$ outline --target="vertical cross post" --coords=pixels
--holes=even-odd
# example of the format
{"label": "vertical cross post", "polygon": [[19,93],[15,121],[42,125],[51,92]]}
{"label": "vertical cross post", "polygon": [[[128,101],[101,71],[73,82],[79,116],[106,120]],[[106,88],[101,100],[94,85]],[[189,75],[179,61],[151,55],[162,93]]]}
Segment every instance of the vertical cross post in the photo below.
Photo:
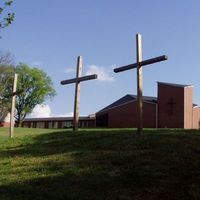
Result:
{"label": "vertical cross post", "polygon": [[78,131],[79,116],[79,112],[80,96],[80,81],[77,79],[81,76],[82,72],[82,57],[80,56],[78,56],[77,61],[77,67],[76,76],[75,91],[74,107],[74,117],[73,121],[74,126],[73,127],[73,131],[76,132]]}
{"label": "vertical cross post", "polygon": [[168,59],[166,55],[161,56],[146,60],[142,61],[142,38],[140,34],[137,34],[136,37],[136,46],[137,58],[136,63],[132,64],[131,64],[117,68],[114,69],[114,73],[115,71],[116,73],[132,69],[136,68],[137,70],[137,124],[138,122],[137,126],[138,134],[142,134],[143,130],[143,98],[142,89],[143,85],[142,74],[142,66],[143,66],[159,62],[163,61]]}
{"label": "vertical cross post", "polygon": [[13,87],[12,96],[11,108],[10,119],[10,126],[9,137],[12,138],[14,137],[14,127],[15,121],[14,117],[15,107],[16,91],[17,85],[18,74],[15,74],[14,77]]}
{"label": "vertical cross post", "polygon": [[75,83],[75,92],[74,105],[74,109],[73,126],[73,131],[76,132],[78,131],[79,117],[79,113],[80,95],[80,83],[84,81],[92,80],[93,79],[97,79],[97,75],[95,74],[81,77],[82,69],[82,65],[83,65],[82,61],[82,57],[80,56],[78,56],[77,61],[77,65],[76,78],[65,80],[61,81],[61,85],[63,85]]}
{"label": "vertical cross post", "polygon": [[138,62],[137,69],[137,96],[138,100],[137,103],[138,109],[137,107],[138,113],[137,111],[138,118],[137,116],[138,130],[138,134],[142,134],[143,124],[143,96],[142,91],[143,87],[142,82],[142,66],[138,63],[142,62],[142,39],[140,34],[137,34],[136,37],[136,41],[137,57],[137,64]]}

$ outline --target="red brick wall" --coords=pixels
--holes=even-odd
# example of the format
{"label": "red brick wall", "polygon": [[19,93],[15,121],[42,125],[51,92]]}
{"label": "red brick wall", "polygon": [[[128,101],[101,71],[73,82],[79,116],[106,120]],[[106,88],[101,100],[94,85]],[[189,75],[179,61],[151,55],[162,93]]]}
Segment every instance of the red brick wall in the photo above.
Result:
{"label": "red brick wall", "polygon": [[[135,101],[133,102],[127,103],[123,105],[113,108],[107,111],[108,113],[108,127],[111,128],[128,128],[137,127],[137,102]],[[155,129],[156,125],[156,104],[144,102],[143,107],[144,127],[152,128],[154,127]]]}
{"label": "red brick wall", "polygon": [[[176,87],[168,85],[158,83],[158,119],[159,117],[158,123],[158,127],[161,128],[184,128],[184,87]],[[175,104],[173,105],[173,109],[169,103],[170,101],[174,101]]]}
{"label": "red brick wall", "polygon": [[192,129],[193,127],[193,102],[192,104],[193,100],[193,87],[191,86],[189,87],[185,87],[184,90],[184,129]]}
{"label": "red brick wall", "polygon": [[193,129],[200,129],[200,107],[197,106],[193,108]]}
{"label": "red brick wall", "polygon": [[10,123],[8,122],[0,122],[0,127],[10,127]]}

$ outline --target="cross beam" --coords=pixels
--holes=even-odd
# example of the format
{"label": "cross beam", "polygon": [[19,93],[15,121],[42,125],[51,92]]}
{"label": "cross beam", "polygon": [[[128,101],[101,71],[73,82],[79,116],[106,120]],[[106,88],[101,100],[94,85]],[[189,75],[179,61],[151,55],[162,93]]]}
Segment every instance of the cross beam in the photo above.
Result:
{"label": "cross beam", "polygon": [[115,74],[116,73],[132,69],[137,68],[137,114],[138,130],[138,134],[142,134],[143,130],[143,105],[142,86],[143,83],[142,78],[142,66],[148,65],[163,61],[167,60],[169,58],[165,55],[161,56],[146,60],[142,61],[142,36],[139,34],[137,34],[136,37],[136,47],[137,53],[136,51],[137,58],[137,62],[133,64],[131,64],[117,68],[114,69]]}
{"label": "cross beam", "polygon": [[115,74],[116,73],[128,70],[133,69],[138,67],[138,65],[143,66],[156,63],[157,62],[159,62],[167,60],[169,58],[165,55],[161,55],[163,56],[156,57],[151,59],[145,60],[141,62],[127,65],[122,67],[116,68],[114,70]]}
{"label": "cross beam", "polygon": [[91,75],[90,75],[77,78],[70,79],[62,81],[61,80],[61,85],[71,84],[72,83],[81,82],[94,79],[97,79],[97,75],[95,74]]}
{"label": "cross beam", "polygon": [[97,75],[95,74],[81,77],[82,69],[82,57],[80,56],[78,56],[77,61],[77,65],[76,78],[65,80],[61,81],[61,85],[65,85],[75,83],[75,92],[74,105],[74,109],[73,126],[73,131],[76,132],[78,131],[79,113],[80,95],[80,82],[86,81],[94,79],[97,79]]}

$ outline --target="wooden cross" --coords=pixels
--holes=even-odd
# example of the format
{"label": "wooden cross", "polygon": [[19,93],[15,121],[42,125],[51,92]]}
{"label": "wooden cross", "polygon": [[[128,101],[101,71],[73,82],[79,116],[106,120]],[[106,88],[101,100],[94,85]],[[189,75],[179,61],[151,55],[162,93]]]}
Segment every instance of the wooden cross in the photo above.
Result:
{"label": "wooden cross", "polygon": [[14,126],[15,120],[14,120],[15,104],[16,97],[17,91],[16,93],[17,84],[18,74],[15,74],[14,77],[13,87],[12,96],[11,108],[10,119],[10,126],[9,137],[12,138],[14,137]]}
{"label": "wooden cross", "polygon": [[78,131],[79,113],[80,95],[80,82],[86,81],[94,79],[97,79],[97,75],[95,74],[81,77],[82,69],[82,57],[80,56],[78,56],[77,61],[77,65],[76,78],[66,80],[62,81],[61,80],[61,85],[63,85],[75,83],[75,91],[74,108],[73,126],[73,131],[76,132]]}
{"label": "wooden cross", "polygon": [[140,34],[137,34],[136,37],[136,42],[137,58],[137,62],[133,64],[131,64],[114,69],[114,72],[118,73],[119,72],[125,71],[131,69],[137,68],[137,110],[138,118],[137,116],[138,121],[138,125],[137,131],[138,129],[138,134],[142,134],[143,130],[143,106],[142,87],[142,83],[143,85],[142,76],[142,66],[143,66],[155,63],[166,60],[168,59],[166,55],[161,56],[146,60],[142,61],[142,38]]}
{"label": "wooden cross", "polygon": [[175,104],[176,104],[173,99],[172,97],[168,103],[169,107],[170,105],[170,113],[172,116],[173,112],[173,109]]}

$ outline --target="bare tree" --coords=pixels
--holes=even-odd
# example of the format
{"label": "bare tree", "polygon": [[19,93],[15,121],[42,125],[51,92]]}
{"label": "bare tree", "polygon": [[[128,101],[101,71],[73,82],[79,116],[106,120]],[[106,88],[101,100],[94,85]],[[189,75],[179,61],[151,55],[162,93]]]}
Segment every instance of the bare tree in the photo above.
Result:
{"label": "bare tree", "polygon": [[15,64],[15,58],[13,54],[8,51],[6,52],[0,51],[0,65],[7,65],[12,66],[10,65],[14,66]]}
{"label": "bare tree", "polygon": [[0,119],[4,119],[10,110],[11,95],[13,80],[14,73],[15,69],[14,64],[14,56],[9,52],[0,52]]}

